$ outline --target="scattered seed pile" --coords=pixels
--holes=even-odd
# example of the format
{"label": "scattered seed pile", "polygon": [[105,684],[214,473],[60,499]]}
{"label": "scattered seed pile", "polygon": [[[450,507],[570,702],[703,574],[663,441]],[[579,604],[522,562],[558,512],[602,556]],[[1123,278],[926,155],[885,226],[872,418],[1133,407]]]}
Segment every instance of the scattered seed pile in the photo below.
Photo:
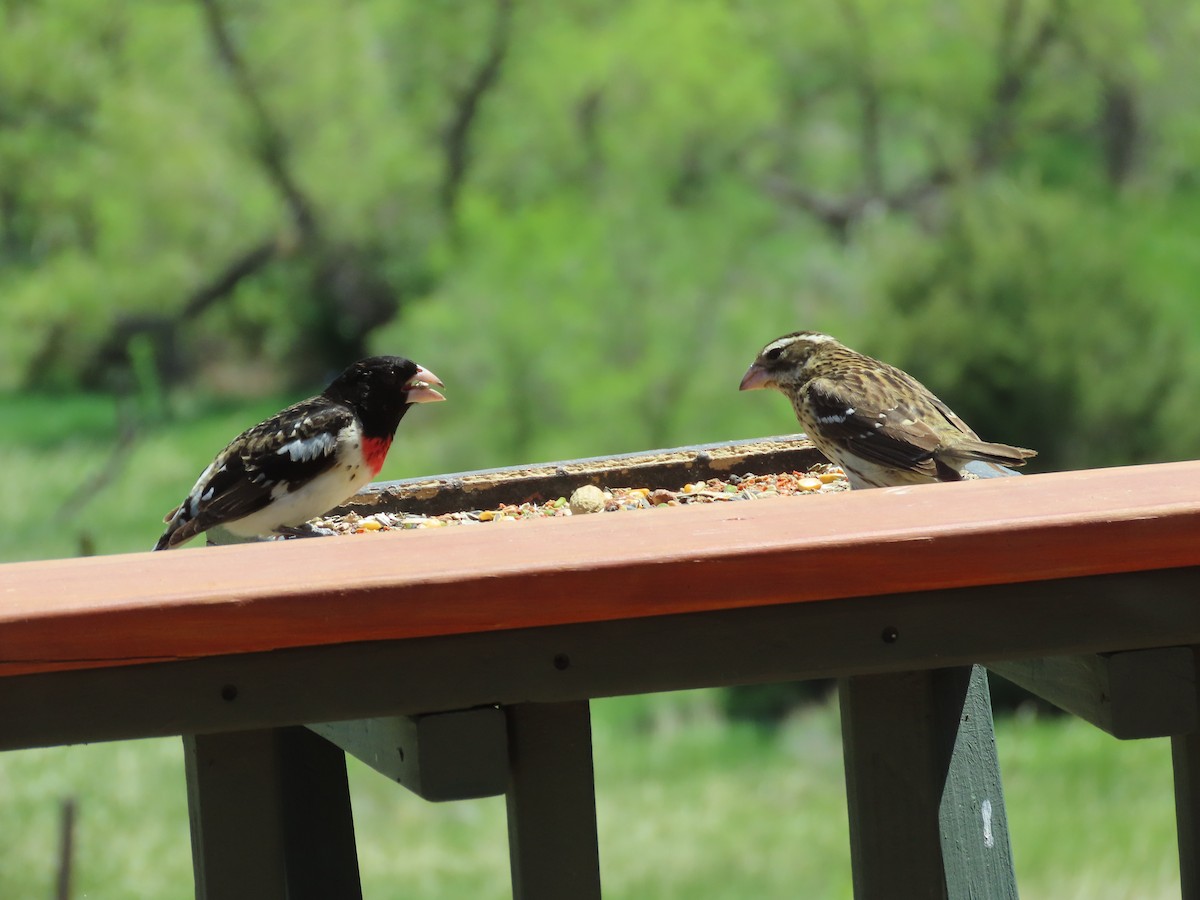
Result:
{"label": "scattered seed pile", "polygon": [[434,516],[399,514],[380,512],[365,516],[354,513],[317,519],[313,524],[338,534],[351,534],[499,522],[514,522],[520,520],[704,503],[756,500],[773,497],[823,493],[849,489],[849,485],[841,468],[827,464],[820,464],[805,472],[734,475],[686,484],[678,490],[631,487],[603,489],[589,485],[579,488],[570,496],[542,503],[529,502],[516,505],[502,505],[495,509],[461,511]]}

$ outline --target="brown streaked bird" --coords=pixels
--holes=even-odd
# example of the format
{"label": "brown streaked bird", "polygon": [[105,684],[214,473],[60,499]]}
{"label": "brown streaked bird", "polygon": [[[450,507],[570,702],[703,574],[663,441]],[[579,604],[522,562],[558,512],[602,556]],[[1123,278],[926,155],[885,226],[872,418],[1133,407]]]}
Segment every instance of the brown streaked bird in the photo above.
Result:
{"label": "brown streaked bird", "polygon": [[848,348],[828,334],[803,330],[778,338],[764,347],[741,381],[740,390],[774,388],[789,398],[804,432],[827,458],[843,468],[853,489],[961,480],[967,465],[977,461],[994,467],[1020,466],[1037,453],[1033,450],[982,441],[968,425],[920,382],[902,370]]}
{"label": "brown streaked bird", "polygon": [[212,527],[222,526],[236,536],[247,537],[280,534],[304,535],[322,533],[306,524],[352,496],[380,472],[401,420],[413,404],[445,400],[433,386],[443,384],[432,372],[403,357],[383,356],[359,360],[340,374],[322,393],[287,408],[236,437],[203,472],[181,505],[165,516],[166,528],[154,550],[175,548]]}

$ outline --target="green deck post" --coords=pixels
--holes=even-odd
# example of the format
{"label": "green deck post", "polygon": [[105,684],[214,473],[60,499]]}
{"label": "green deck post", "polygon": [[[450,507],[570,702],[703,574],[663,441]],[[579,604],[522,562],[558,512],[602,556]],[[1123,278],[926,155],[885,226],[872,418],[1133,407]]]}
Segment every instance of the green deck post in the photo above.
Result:
{"label": "green deck post", "polygon": [[883,900],[900,896],[936,900],[1015,900],[1017,895],[993,731],[985,670],[980,666],[852,677],[839,681],[850,825],[854,890],[857,900]]}
{"label": "green deck post", "polygon": [[285,728],[184,736],[185,760],[197,900],[301,900],[336,897],[342,900],[361,898],[344,754],[322,738],[297,725]]}
{"label": "green deck post", "polygon": [[589,705],[587,701],[548,704],[521,703],[506,707],[510,751],[511,781],[507,797],[510,853],[514,900],[601,900]]}

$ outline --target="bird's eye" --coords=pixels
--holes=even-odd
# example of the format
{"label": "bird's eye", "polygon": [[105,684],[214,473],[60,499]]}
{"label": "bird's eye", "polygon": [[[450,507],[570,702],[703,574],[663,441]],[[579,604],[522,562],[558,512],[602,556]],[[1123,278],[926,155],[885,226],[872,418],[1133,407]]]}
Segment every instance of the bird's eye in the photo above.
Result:
{"label": "bird's eye", "polygon": [[765,352],[764,357],[767,361],[777,361],[781,356],[783,351],[783,347],[775,347]]}

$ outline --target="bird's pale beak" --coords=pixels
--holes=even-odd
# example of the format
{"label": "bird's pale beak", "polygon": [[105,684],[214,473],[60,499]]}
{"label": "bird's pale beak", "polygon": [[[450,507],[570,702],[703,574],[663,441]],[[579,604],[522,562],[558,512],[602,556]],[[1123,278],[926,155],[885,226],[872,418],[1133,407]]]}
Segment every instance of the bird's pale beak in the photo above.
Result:
{"label": "bird's pale beak", "polygon": [[417,373],[405,383],[406,399],[409,404],[443,401],[445,397],[431,386],[443,386],[443,382],[432,372],[418,365]]}
{"label": "bird's pale beak", "polygon": [[756,363],[750,366],[741,381],[739,389],[741,391],[760,389],[766,388],[770,386],[771,380],[770,376],[766,369]]}

